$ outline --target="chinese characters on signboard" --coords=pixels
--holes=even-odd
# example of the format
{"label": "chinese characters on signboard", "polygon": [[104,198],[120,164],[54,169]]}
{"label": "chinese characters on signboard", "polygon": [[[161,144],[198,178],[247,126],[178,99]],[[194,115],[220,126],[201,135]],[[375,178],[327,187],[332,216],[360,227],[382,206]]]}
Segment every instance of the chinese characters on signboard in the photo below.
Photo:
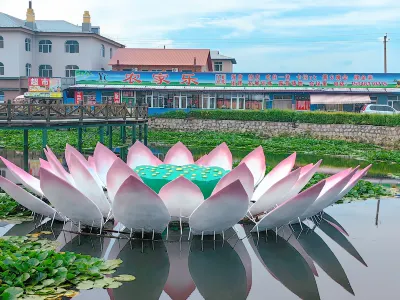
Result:
{"label": "chinese characters on signboard", "polygon": [[226,87],[265,88],[272,87],[285,89],[290,88],[315,90],[331,88],[400,88],[400,74],[392,73],[379,73],[359,74],[349,73],[345,74],[331,73],[209,73],[211,72],[197,73],[161,72],[122,72],[104,71],[105,76],[100,82],[96,72],[84,71],[76,70],[76,84],[91,84],[130,85],[153,86],[188,86],[211,87]]}
{"label": "chinese characters on signboard", "polygon": [[120,93],[118,92],[114,92],[114,103],[120,103]]}
{"label": "chinese characters on signboard", "polygon": [[83,92],[81,91],[75,91],[75,104],[80,104],[81,102],[81,100],[82,102],[84,98],[83,96]]}
{"label": "chinese characters on signboard", "polygon": [[28,80],[28,91],[31,92],[35,92],[60,93],[62,89],[61,88],[61,79],[59,78],[51,78],[33,77],[29,77]]}

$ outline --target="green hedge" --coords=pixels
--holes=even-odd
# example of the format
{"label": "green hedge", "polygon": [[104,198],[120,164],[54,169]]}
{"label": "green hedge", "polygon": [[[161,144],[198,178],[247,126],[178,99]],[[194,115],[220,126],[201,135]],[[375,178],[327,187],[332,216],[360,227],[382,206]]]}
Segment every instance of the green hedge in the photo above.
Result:
{"label": "green hedge", "polygon": [[254,121],[285,122],[295,122],[321,124],[345,124],[364,125],[387,126],[395,127],[396,126],[400,126],[400,115],[386,115],[370,114],[350,113],[336,112],[338,113],[328,112],[302,112],[286,110],[192,110],[188,112],[176,110],[155,116],[155,117],[180,119],[183,118],[209,119],[216,120],[231,120]]}

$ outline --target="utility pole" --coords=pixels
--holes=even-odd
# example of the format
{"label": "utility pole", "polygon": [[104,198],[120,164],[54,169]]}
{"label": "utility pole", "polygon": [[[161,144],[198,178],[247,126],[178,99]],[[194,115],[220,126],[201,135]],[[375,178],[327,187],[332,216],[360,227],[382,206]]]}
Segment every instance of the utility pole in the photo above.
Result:
{"label": "utility pole", "polygon": [[387,43],[388,39],[387,38],[387,32],[384,37],[384,73],[387,73]]}

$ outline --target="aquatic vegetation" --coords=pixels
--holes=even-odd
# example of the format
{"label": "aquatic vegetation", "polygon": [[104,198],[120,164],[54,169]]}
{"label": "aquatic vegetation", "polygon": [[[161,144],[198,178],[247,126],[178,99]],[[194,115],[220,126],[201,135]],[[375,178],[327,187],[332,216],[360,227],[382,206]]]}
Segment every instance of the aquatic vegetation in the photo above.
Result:
{"label": "aquatic vegetation", "polygon": [[24,221],[28,221],[32,220],[32,212],[22,206],[6,194],[0,194],[0,221],[6,221],[9,223],[19,223]]}
{"label": "aquatic vegetation", "polygon": [[118,259],[106,261],[102,259],[70,252],[57,253],[55,250],[57,243],[52,241],[35,237],[17,237],[11,236],[0,238],[0,294],[3,299],[50,299],[75,296],[78,293],[73,289],[107,288],[118,288],[125,281],[130,281],[135,279],[133,276],[125,275],[112,278],[105,276],[115,272],[122,261]]}

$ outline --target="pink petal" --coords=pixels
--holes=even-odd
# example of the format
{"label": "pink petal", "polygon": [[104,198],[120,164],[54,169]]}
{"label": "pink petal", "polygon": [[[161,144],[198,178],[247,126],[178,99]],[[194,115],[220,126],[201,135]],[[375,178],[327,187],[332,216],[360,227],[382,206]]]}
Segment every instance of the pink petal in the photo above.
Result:
{"label": "pink petal", "polygon": [[300,175],[300,176],[296,183],[290,191],[288,196],[288,200],[289,199],[293,197],[299,193],[307,184],[318,170],[320,165],[323,161],[321,160],[314,165],[311,164],[301,168]]}
{"label": "pink petal", "polygon": [[357,171],[355,175],[354,175],[346,186],[341,192],[339,196],[338,200],[344,197],[358,182],[360,180],[364,177],[372,166],[373,165],[370,165],[368,166],[362,170]]}
{"label": "pink petal", "polygon": [[161,160],[154,156],[150,149],[148,148],[139,141],[137,141],[129,150],[127,160],[127,164],[130,168],[134,169],[139,166],[146,165],[153,166],[157,166],[161,164],[163,164]]}
{"label": "pink petal", "polygon": [[31,211],[38,214],[48,217],[53,218],[55,215],[55,219],[62,221],[64,220],[54,209],[47,204],[41,200],[18,186],[5,178],[0,176],[0,187],[11,197],[17,202]]}
{"label": "pink petal", "polygon": [[297,169],[289,174],[285,177],[276,183],[261,196],[254,205],[252,205],[249,211],[254,217],[262,213],[267,212],[273,209],[278,205],[280,205],[286,201],[291,198],[290,195],[290,191],[297,181],[300,175],[300,169]]}
{"label": "pink petal", "polygon": [[246,191],[247,194],[249,199],[250,200],[253,194],[254,185],[254,181],[253,176],[247,165],[248,164],[241,164],[233,170],[224,176],[217,184],[213,191],[212,195],[213,195],[237,180],[241,180],[240,181]]}
{"label": "pink petal", "polygon": [[349,236],[349,235],[346,230],[342,227],[328,220],[324,219],[327,223],[343,234],[347,236]]}
{"label": "pink petal", "polygon": [[0,158],[13,175],[20,181],[23,186],[35,194],[39,196],[43,196],[43,193],[40,187],[40,181],[11,162],[4,158],[0,156]]}
{"label": "pink petal", "polygon": [[51,167],[50,163],[45,160],[41,158],[39,158],[39,162],[41,167],[44,167],[48,169],[51,169]]}
{"label": "pink petal", "polygon": [[204,234],[212,234],[214,231],[220,233],[230,228],[239,222],[246,214],[248,207],[248,197],[246,192],[239,180],[237,180],[206,200],[194,211],[189,220],[189,225],[195,235],[204,232]]}
{"label": "pink petal", "polygon": [[40,170],[41,176],[41,187],[45,194],[46,198],[50,201],[57,211],[71,220],[75,222],[81,222],[86,225],[90,226],[94,225],[99,227],[103,225],[103,217],[98,207],[78,190],[74,186],[45,169],[41,168]]}
{"label": "pink petal", "polygon": [[207,160],[208,155],[207,154],[203,156],[195,162],[196,165],[203,166],[204,164]]}
{"label": "pink petal", "polygon": [[242,160],[240,164],[246,164],[252,173],[254,179],[254,183],[255,187],[259,183],[261,182],[265,175],[266,169],[266,164],[264,152],[262,146],[260,146],[250,153]]}
{"label": "pink petal", "polygon": [[106,185],[107,179],[107,174],[112,165],[115,161],[117,157],[113,152],[102,144],[101,143],[97,143],[94,153],[94,158],[96,169],[96,171],[100,179],[103,183],[105,185]]}
{"label": "pink petal", "polygon": [[[347,170],[341,172],[326,179],[327,182],[331,181],[335,181],[334,185],[330,184],[328,188],[324,187],[319,196],[316,200],[303,214],[300,219],[302,220],[313,216],[332,204],[338,200],[338,197],[343,189],[349,182],[352,177],[356,173],[357,169],[356,169],[351,172],[347,172]],[[342,175],[339,178],[338,174]]]}
{"label": "pink petal", "polygon": [[192,154],[184,144],[180,142],[179,142],[171,148],[166,155],[164,161],[165,164],[169,164],[181,166],[185,165],[194,164],[194,162]]}
{"label": "pink petal", "polygon": [[110,169],[107,174],[107,186],[108,196],[111,202],[112,203],[118,190],[121,186],[126,180],[129,176],[133,176],[139,180],[142,181],[142,180],[137,173],[121,160],[122,159],[117,158],[112,165]]}
{"label": "pink petal", "polygon": [[285,225],[295,220],[302,215],[311,204],[316,200],[323,188],[325,184],[325,180],[322,181],[306,190],[282,204],[275,209],[269,213],[262,219],[260,220],[252,230],[252,232],[257,232],[257,230],[262,230],[271,229]]}
{"label": "pink petal", "polygon": [[217,147],[208,154],[203,164],[204,166],[215,167],[220,167],[226,170],[232,170],[232,155],[226,143],[223,143]]}
{"label": "pink petal", "polygon": [[68,166],[70,166],[70,160],[71,154],[75,155],[75,156],[81,163],[85,165],[86,168],[89,168],[89,164],[88,162],[82,154],[76,149],[70,145],[68,144],[66,144],[65,154],[65,158]]}
{"label": "pink petal", "polygon": [[170,220],[169,212],[161,199],[157,194],[142,182],[133,176],[130,176],[122,185],[117,192],[113,204],[113,210],[115,219],[119,220],[123,225],[135,231],[139,231],[152,232],[153,230],[158,233],[163,232]]}
{"label": "pink petal", "polygon": [[76,185],[72,177],[64,168],[56,156],[48,146],[47,148],[47,152],[45,152],[48,161],[54,174],[63,179],[67,181],[72,185]]}
{"label": "pink petal", "polygon": [[293,154],[284,160],[279,163],[272,171],[267,174],[258,186],[255,191],[253,197],[254,200],[258,200],[269,188],[286,176],[290,173],[294,166],[296,158],[296,153],[293,153]]}
{"label": "pink petal", "polygon": [[69,158],[70,162],[70,171],[75,181],[75,185],[78,190],[82,192],[87,198],[97,205],[100,210],[106,219],[111,209],[110,203],[108,201],[103,191],[102,186],[97,183],[95,179],[85,165],[76,157],[74,153],[71,153]]}
{"label": "pink petal", "polygon": [[169,212],[170,216],[175,217],[184,217],[188,218],[199,205],[203,203],[204,199],[203,195],[199,187],[187,179],[183,177],[179,177],[171,182],[167,184],[160,190],[159,195],[164,202]]}
{"label": "pink petal", "polygon": [[97,172],[96,170],[96,166],[94,158],[91,156],[89,156],[88,159],[88,163],[91,169],[92,169],[96,172]]}

